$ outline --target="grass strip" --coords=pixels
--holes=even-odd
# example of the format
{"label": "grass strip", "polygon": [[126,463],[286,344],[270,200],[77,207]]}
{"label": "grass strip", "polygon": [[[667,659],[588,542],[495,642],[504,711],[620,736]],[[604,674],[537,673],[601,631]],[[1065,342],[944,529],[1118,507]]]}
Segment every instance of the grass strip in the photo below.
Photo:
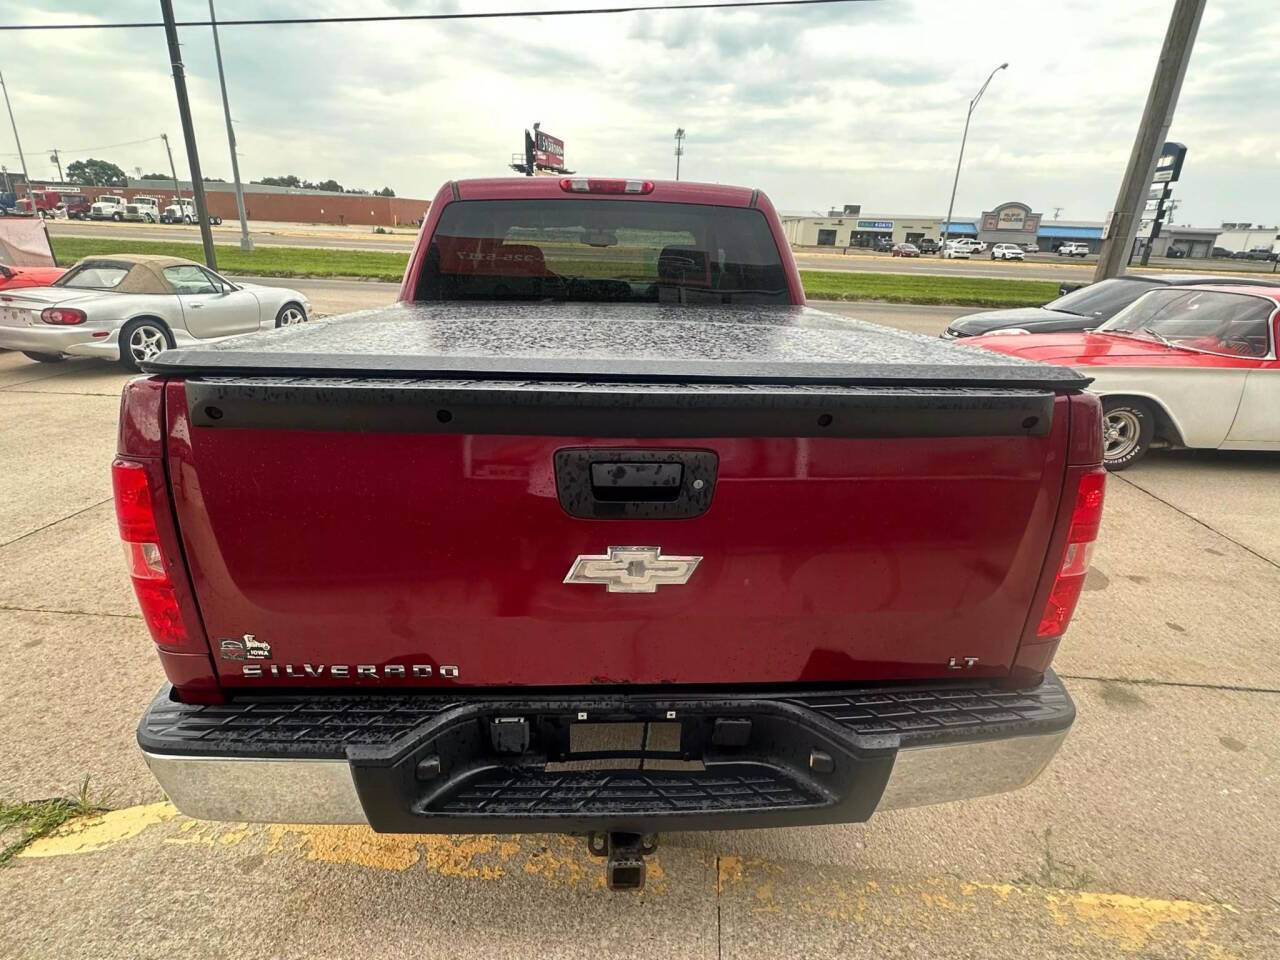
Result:
{"label": "grass strip", "polygon": [[[816,300],[874,300],[897,303],[944,304],[990,307],[1038,306],[1057,296],[1056,282],[977,277],[801,270],[806,296]],[[352,278],[399,282],[408,262],[408,253],[297,247],[259,247],[247,253],[236,246],[219,245],[216,249],[220,271],[231,275],[312,278]],[[159,254],[203,261],[202,248],[198,244],[169,241],[120,241],[104,238],[55,236],[51,240],[59,263],[67,264],[86,256],[125,253]]]}
{"label": "grass strip", "polygon": [[[51,833],[73,818],[107,810],[107,797],[90,797],[88,777],[82,783],[77,795],[36,801],[0,801],[0,835],[6,838],[4,845],[0,850],[0,867],[5,864],[32,842]],[[14,828],[14,836],[9,838],[10,828]]]}

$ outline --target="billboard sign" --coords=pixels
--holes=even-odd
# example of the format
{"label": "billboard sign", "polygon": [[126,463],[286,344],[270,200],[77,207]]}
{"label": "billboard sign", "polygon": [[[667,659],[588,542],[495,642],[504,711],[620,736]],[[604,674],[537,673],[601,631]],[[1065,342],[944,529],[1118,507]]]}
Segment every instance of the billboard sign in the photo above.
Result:
{"label": "billboard sign", "polygon": [[857,225],[858,229],[873,230],[893,230],[893,220],[858,220]]}
{"label": "billboard sign", "polygon": [[563,141],[540,130],[535,131],[534,160],[535,165],[561,170],[565,168],[565,149]]}

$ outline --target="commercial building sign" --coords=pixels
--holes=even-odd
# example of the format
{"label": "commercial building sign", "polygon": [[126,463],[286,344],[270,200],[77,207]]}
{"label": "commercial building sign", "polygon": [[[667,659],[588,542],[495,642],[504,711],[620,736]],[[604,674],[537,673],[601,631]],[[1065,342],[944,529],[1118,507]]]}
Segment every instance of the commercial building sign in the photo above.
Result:
{"label": "commercial building sign", "polygon": [[1185,157],[1186,149],[1185,145],[1175,142],[1166,142],[1157,161],[1152,183],[1169,183],[1176,182],[1179,178]]}
{"label": "commercial building sign", "polygon": [[893,220],[858,220],[857,225],[858,229],[891,231],[893,228]]}
{"label": "commercial building sign", "polygon": [[534,161],[537,166],[549,167],[559,169],[565,169],[565,149],[563,141],[538,129],[535,133]]}
{"label": "commercial building sign", "polygon": [[1034,234],[1038,232],[1042,214],[1032,213],[1029,206],[1016,202],[1004,203],[992,211],[984,212],[982,219],[982,232],[1003,231]]}

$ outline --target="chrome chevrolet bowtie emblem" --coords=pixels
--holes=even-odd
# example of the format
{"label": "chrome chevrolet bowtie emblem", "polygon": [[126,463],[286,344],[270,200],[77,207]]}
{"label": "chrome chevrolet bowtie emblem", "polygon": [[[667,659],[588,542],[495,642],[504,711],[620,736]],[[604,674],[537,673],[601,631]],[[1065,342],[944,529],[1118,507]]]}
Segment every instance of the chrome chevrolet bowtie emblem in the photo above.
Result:
{"label": "chrome chevrolet bowtie emblem", "polygon": [[654,593],[659,585],[681,585],[687,583],[702,558],[698,556],[662,556],[660,547],[638,546],[609,546],[607,555],[582,555],[577,557],[565,578],[564,583],[603,584],[608,592]]}

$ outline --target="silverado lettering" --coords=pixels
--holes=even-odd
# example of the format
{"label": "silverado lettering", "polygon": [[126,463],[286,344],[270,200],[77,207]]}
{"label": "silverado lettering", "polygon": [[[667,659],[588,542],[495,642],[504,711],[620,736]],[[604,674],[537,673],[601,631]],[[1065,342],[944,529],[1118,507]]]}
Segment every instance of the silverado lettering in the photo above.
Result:
{"label": "silverado lettering", "polygon": [[242,664],[240,675],[245,678],[280,677],[323,677],[327,669],[330,677],[345,678],[350,676],[373,679],[384,678],[430,678],[435,671],[442,678],[458,679],[460,671],[456,665],[440,665],[437,672],[430,664],[343,665],[305,664],[300,665],[288,664]]}
{"label": "silverado lettering", "polygon": [[881,811],[1013,790],[1032,781],[1052,759],[1074,720],[1074,704],[1050,666],[1080,596],[1104,501],[1099,403],[1081,374],[831,315],[808,307],[777,213],[762,192],[718,185],[633,180],[528,178],[450,182],[432,202],[394,306],[327,322],[160,353],[125,390],[113,476],[120,527],[141,607],[169,682],[143,716],[137,736],[147,763],[177,807],[195,818],[350,824],[396,833],[591,832],[613,888],[639,887],[656,832],[860,822]]}

